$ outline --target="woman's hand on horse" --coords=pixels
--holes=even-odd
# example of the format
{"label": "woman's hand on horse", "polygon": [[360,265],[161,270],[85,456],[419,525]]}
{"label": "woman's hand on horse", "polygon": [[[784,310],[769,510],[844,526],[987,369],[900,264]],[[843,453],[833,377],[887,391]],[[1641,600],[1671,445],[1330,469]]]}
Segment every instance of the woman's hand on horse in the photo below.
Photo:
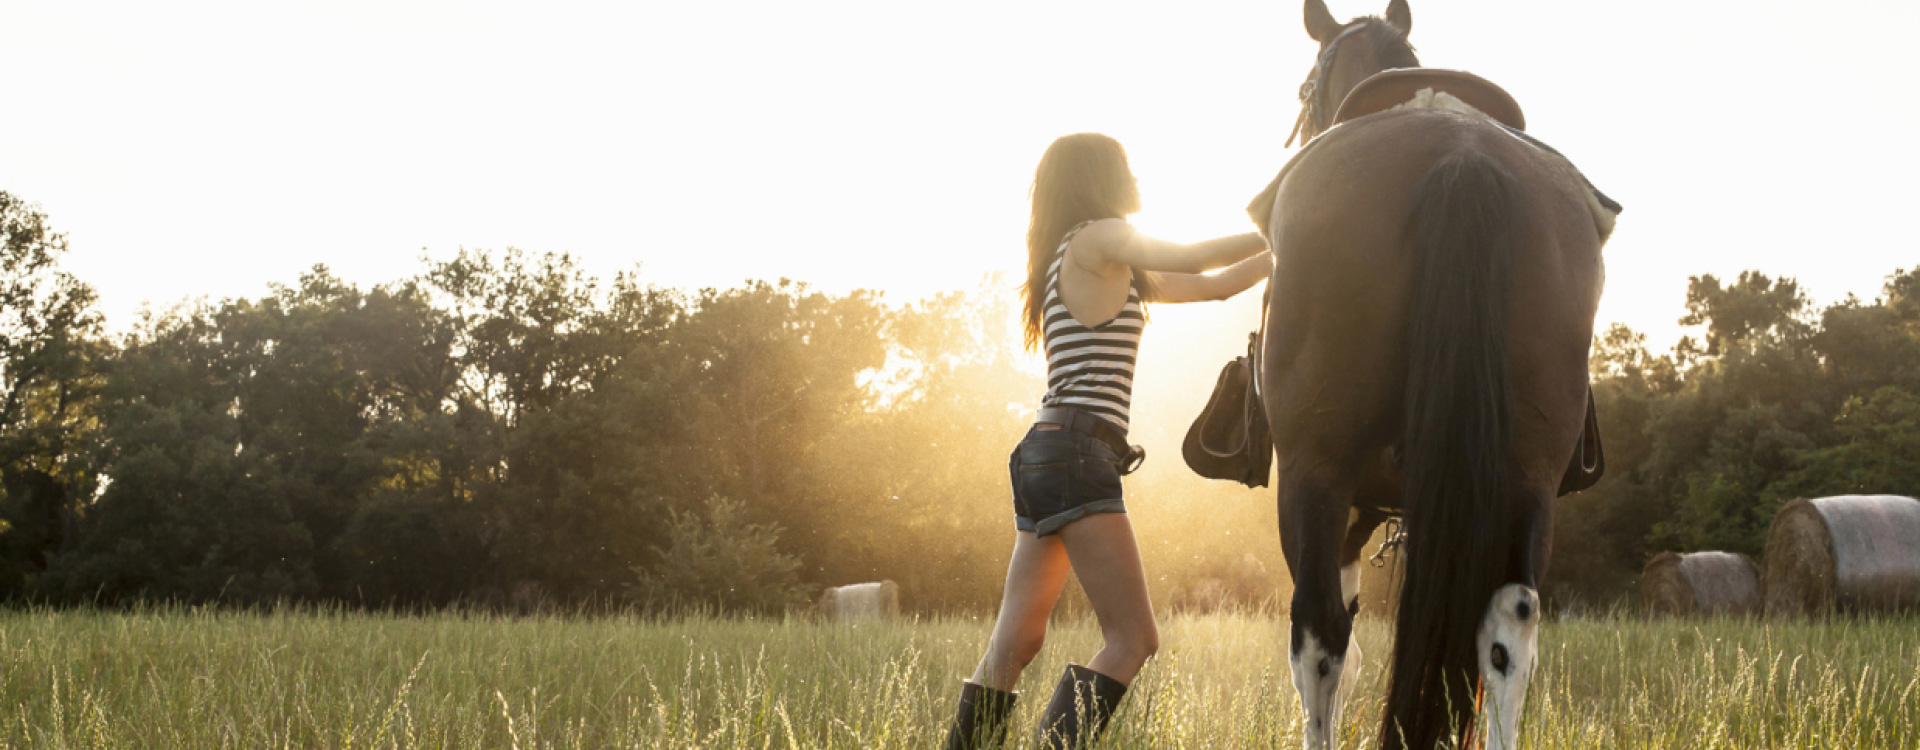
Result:
{"label": "woman's hand on horse", "polygon": [[1073,237],[1070,250],[1084,269],[1105,277],[1122,267],[1167,273],[1196,274],[1240,262],[1266,249],[1265,241],[1256,232],[1185,244],[1156,239],[1140,233],[1123,219],[1102,219],[1094,222]]}
{"label": "woman's hand on horse", "polygon": [[1272,258],[1269,251],[1262,251],[1215,274],[1192,274],[1149,272],[1153,280],[1153,291],[1147,302],[1176,303],[1225,300],[1242,292],[1270,276],[1272,271]]}

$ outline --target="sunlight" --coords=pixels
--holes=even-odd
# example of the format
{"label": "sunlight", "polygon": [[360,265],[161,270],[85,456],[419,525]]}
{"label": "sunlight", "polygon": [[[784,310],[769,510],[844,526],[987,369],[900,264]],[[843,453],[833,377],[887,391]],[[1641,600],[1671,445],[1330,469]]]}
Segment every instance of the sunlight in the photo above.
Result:
{"label": "sunlight", "polygon": [[[1294,3],[1123,5],[1095,15],[1076,5],[988,3],[958,14],[931,7],[880,9],[858,2],[809,7],[572,6],[529,12],[500,5],[295,3],[246,9],[197,2],[158,11],[128,2],[109,14],[67,5],[9,6],[9,23],[28,32],[0,51],[0,65],[46,72],[13,82],[14,100],[36,102],[37,115],[0,121],[5,188],[43,204],[73,237],[74,269],[99,289],[111,327],[126,327],[141,303],[245,295],[323,262],[349,282],[376,283],[406,276],[422,248],[442,257],[461,247],[571,252],[602,275],[640,263],[650,281],[684,287],[731,286],[747,278],[802,278],[825,290],[884,289],[897,302],[970,285],[986,273],[1019,269],[1027,181],[1051,138],[1087,129],[1111,134],[1127,146],[1147,197],[1140,228],[1179,241],[1237,232],[1248,226],[1240,209],[1291,154],[1280,145],[1298,109],[1294,93],[1314,54]],[[1794,8],[1641,5],[1603,14],[1506,2],[1416,11],[1414,41],[1426,63],[1481,72],[1519,96],[1535,129],[1628,207],[1608,255],[1612,273],[1601,321],[1626,321],[1662,344],[1678,333],[1669,313],[1690,274],[1757,268],[1798,277],[1818,301],[1871,293],[1907,250],[1886,244],[1912,194],[1885,177],[1912,172],[1920,153],[1901,146],[1920,113],[1906,100],[1875,95],[1920,7],[1867,3],[1826,13],[1885,19],[1834,41],[1804,38],[1805,21]],[[1755,159],[1831,121],[1818,107],[1774,109],[1756,120],[1745,103],[1778,98],[1766,75],[1732,79],[1705,91],[1670,73],[1702,59],[1748,58],[1765,49],[1769,68],[1832,87],[1829,98],[1853,102],[1850,138],[1827,142],[1823,159]],[[1056,31],[1073,27],[1115,54],[1092,57]],[[1683,130],[1647,126],[1645,111],[1684,111]],[[1381,11],[1367,0],[1335,0],[1339,18]],[[1535,28],[1581,28],[1580,34],[1528,34]],[[1818,185],[1881,186],[1837,194]],[[1640,39],[1625,59],[1619,39]]]}

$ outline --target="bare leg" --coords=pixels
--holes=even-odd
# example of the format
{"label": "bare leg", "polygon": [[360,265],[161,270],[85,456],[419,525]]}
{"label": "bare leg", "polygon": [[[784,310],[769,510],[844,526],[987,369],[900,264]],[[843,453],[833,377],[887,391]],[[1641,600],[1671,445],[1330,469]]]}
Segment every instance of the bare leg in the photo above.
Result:
{"label": "bare leg", "polygon": [[1033,532],[1019,531],[1016,536],[1001,605],[988,648],[970,681],[993,689],[1011,692],[1020,675],[1037,654],[1044,642],[1048,619],[1064,585],[1069,568],[1066,550],[1059,537],[1039,538]]}
{"label": "bare leg", "polygon": [[1092,515],[1065,526],[1059,535],[1102,629],[1105,645],[1086,666],[1121,683],[1130,684],[1145,663],[1158,649],[1158,635],[1146,583],[1146,576],[1130,521],[1124,513]]}

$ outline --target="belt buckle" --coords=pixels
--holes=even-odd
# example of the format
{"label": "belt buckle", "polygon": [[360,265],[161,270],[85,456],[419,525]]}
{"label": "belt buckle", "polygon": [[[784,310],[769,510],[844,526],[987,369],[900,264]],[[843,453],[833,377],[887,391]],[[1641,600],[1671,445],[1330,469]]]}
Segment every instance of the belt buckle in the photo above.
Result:
{"label": "belt buckle", "polygon": [[1119,473],[1124,476],[1135,472],[1143,465],[1146,455],[1144,447],[1137,445],[1129,445],[1121,465]]}

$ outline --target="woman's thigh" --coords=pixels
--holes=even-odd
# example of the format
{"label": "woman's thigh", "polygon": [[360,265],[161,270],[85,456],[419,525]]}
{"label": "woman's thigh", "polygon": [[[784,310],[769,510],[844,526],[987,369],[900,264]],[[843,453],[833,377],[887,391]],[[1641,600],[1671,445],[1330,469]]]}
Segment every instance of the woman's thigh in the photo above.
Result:
{"label": "woman's thigh", "polygon": [[1018,531],[1003,596],[988,650],[974,673],[973,681],[997,689],[1012,691],[1025,665],[1044,639],[1049,616],[1061,592],[1070,568],[1063,545],[1057,537],[1037,537],[1032,531]]}
{"label": "woman's thigh", "polygon": [[1104,630],[1130,630],[1152,632],[1153,615],[1143,564],[1128,515],[1115,513],[1092,515],[1065,526],[1058,535],[1065,545],[1066,554]]}
{"label": "woman's thigh", "polygon": [[996,640],[1025,633],[1044,632],[1047,621],[1064,586],[1070,567],[1064,545],[1058,537],[1037,537],[1033,532],[1017,531],[1015,544],[1010,562],[1001,606],[994,633]]}

